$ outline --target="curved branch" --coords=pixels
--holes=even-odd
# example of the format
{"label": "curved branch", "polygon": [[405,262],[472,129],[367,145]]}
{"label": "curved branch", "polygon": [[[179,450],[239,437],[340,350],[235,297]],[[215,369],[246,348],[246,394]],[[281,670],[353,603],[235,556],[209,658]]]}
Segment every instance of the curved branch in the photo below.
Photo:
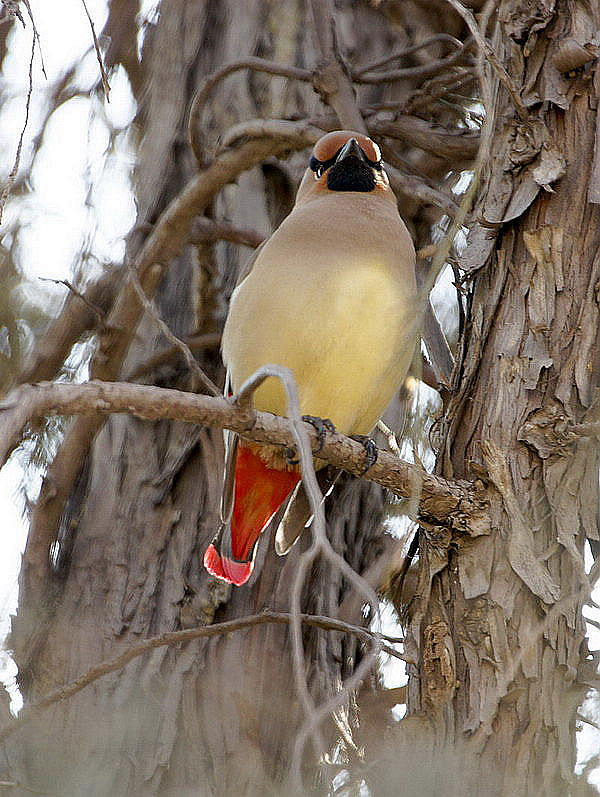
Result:
{"label": "curved branch", "polygon": [[[216,624],[166,633],[146,639],[132,646],[115,658],[101,663],[91,668],[77,679],[56,689],[44,697],[26,705],[17,717],[0,730],[0,743],[34,717],[37,711],[70,698],[103,676],[121,669],[134,659],[160,647],[176,645],[198,639],[219,636],[263,624],[281,624],[290,625],[294,619],[291,613],[275,612],[268,609],[261,613]],[[404,661],[406,657],[384,641],[394,644],[401,641],[397,638],[381,634],[329,617],[318,615],[300,614],[298,619],[303,625],[350,634],[368,643],[379,641],[381,651]]]}
{"label": "curved branch", "polygon": [[202,143],[199,139],[200,127],[200,119],[204,105],[217,84],[230,75],[240,70],[245,69],[298,80],[311,83],[314,74],[309,70],[288,66],[257,57],[250,56],[229,64],[205,78],[197,90],[190,107],[188,126],[188,132],[191,147],[199,163],[203,163],[204,157]]}
{"label": "curved branch", "polygon": [[443,58],[417,66],[404,68],[385,72],[361,73],[353,76],[354,82],[365,84],[380,84],[404,80],[408,78],[423,77],[429,77],[437,74],[449,67],[459,63],[468,57],[468,50],[472,42],[469,38],[461,49]]}
{"label": "curved branch", "polygon": [[361,75],[379,69],[395,60],[405,57],[439,42],[446,42],[461,50],[464,48],[464,44],[455,37],[445,33],[438,33],[417,44],[411,46],[398,51],[378,61],[353,70],[353,77],[356,81]]}
{"label": "curved branch", "polygon": [[[114,413],[128,413],[147,420],[170,419],[207,426],[227,428],[255,442],[287,446],[296,445],[291,423],[287,418],[238,406],[230,399],[193,394],[171,389],[127,383],[91,381],[83,384],[44,383],[17,387],[0,405],[0,463],[4,463],[11,452],[18,445],[23,430],[30,421],[49,415],[77,414],[97,418]],[[480,534],[489,532],[489,520],[485,513],[485,496],[466,481],[448,481],[379,449],[377,462],[364,474],[364,449],[362,444],[338,433],[328,433],[322,446],[316,431],[310,424],[304,424],[314,453],[323,461],[352,474],[380,484],[402,498],[414,497],[415,484],[420,484],[420,515],[426,522],[445,526],[460,532]]]}

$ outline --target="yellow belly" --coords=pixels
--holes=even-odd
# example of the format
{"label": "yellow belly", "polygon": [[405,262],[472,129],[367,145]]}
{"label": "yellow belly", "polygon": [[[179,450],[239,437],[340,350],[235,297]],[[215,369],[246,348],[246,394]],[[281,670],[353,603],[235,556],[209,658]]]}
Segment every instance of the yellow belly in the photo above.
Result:
{"label": "yellow belly", "polygon": [[[374,260],[334,269],[328,263],[326,268],[288,268],[285,273],[262,274],[256,268],[234,292],[223,339],[224,359],[230,371],[233,390],[238,390],[244,380],[262,365],[277,364],[291,368],[297,383],[302,413],[330,418],[341,432],[365,434],[371,431],[403,380],[414,351],[416,305],[412,285],[398,285],[397,272]],[[270,378],[255,393],[256,408],[285,416],[287,405],[284,391],[278,380]]]}

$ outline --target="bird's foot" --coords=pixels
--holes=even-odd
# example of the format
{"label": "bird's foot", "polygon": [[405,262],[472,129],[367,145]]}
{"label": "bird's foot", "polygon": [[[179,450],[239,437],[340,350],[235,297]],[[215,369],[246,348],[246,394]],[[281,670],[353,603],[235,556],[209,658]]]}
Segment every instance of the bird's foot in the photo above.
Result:
{"label": "bird's foot", "polygon": [[[324,444],[327,432],[336,432],[335,426],[331,420],[327,418],[321,418],[317,416],[307,415],[303,415],[301,419],[314,427],[317,433],[318,447],[314,453],[320,452]],[[290,466],[297,466],[300,462],[297,450],[293,445],[285,448],[285,453],[286,463]]]}
{"label": "bird's foot", "polygon": [[318,447],[315,453],[319,453],[321,450],[325,441],[327,432],[335,432],[336,430],[335,426],[329,418],[321,418],[317,416],[307,415],[303,415],[301,419],[314,427],[317,433]]}
{"label": "bird's foot", "polygon": [[289,446],[284,449],[285,462],[289,466],[296,466],[301,463],[299,459],[297,450],[295,446]]}
{"label": "bird's foot", "polygon": [[361,476],[365,474],[377,461],[378,457],[378,450],[376,445],[372,439],[365,435],[351,435],[350,437],[361,444],[365,451],[365,466],[361,473]]}

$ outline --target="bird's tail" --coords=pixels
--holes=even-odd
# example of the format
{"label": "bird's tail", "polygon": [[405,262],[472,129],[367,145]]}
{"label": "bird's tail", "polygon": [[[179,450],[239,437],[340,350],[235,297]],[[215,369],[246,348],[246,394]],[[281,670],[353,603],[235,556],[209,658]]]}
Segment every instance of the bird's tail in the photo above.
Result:
{"label": "bird's tail", "polygon": [[261,533],[300,479],[300,474],[296,471],[279,470],[268,467],[257,453],[241,441],[237,446],[235,461],[235,477],[233,510],[230,518],[225,518],[204,556],[204,565],[211,574],[237,586],[245,583],[252,573],[256,543]]}

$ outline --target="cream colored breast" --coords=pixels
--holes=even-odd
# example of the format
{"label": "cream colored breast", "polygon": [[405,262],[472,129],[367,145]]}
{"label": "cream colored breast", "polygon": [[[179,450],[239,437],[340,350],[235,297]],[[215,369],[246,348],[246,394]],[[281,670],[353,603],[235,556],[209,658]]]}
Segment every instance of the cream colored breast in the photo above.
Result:
{"label": "cream colored breast", "polygon": [[[400,219],[381,219],[385,234],[383,238],[366,218],[356,218],[351,226],[345,214],[337,228],[340,235],[324,239],[306,231],[306,218],[292,214],[262,251],[251,272],[234,292],[223,338],[223,355],[230,372],[234,391],[260,366],[269,363],[284,365],[295,373],[303,413],[331,418],[339,430],[348,433],[365,433],[371,430],[402,381],[412,357],[415,337],[415,294],[412,244]],[[270,379],[255,393],[256,408],[285,415],[286,398],[277,380]],[[396,235],[389,236],[390,226]]]}

